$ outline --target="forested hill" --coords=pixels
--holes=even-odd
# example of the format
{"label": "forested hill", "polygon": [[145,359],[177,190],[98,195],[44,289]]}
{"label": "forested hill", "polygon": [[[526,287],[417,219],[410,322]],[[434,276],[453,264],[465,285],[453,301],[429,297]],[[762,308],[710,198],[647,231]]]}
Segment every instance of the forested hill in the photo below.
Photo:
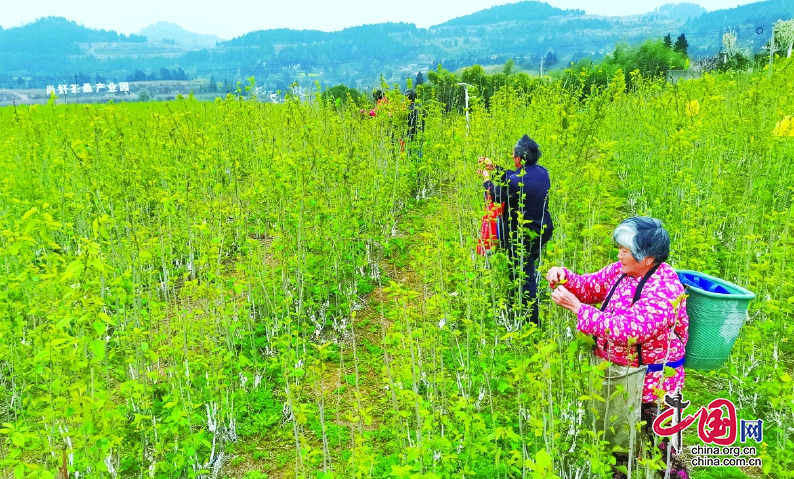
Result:
{"label": "forested hill", "polygon": [[696,4],[690,3],[681,3],[679,4],[667,4],[660,7],[652,12],[650,12],[643,16],[644,21],[657,21],[661,19],[673,19],[679,21],[685,21],[696,18],[707,12],[704,8]]}
{"label": "forested hill", "polygon": [[388,22],[386,23],[365,25],[347,28],[334,32],[326,32],[315,30],[302,30],[280,29],[255,31],[223,43],[226,45],[235,46],[285,44],[300,43],[313,43],[339,39],[344,41],[369,42],[377,42],[387,40],[396,35],[404,40],[408,40],[403,35],[414,35],[423,30],[419,29],[413,24]]}
{"label": "forested hill", "polygon": [[794,18],[794,0],[773,0],[743,5],[734,8],[707,12],[695,18],[688,20],[682,27],[682,31],[688,32],[686,37],[696,44],[699,50],[705,52],[719,50],[721,43],[721,35],[727,31],[732,30],[736,32],[740,41],[752,50],[758,49],[769,41],[771,32],[770,26],[776,21]]}
{"label": "forested hill", "polygon": [[206,48],[214,48],[221,39],[215,35],[193,33],[184,29],[178,25],[168,22],[158,22],[143,29],[138,34],[145,36],[149,42],[177,45],[184,47],[197,49]]}
{"label": "forested hill", "polygon": [[78,43],[103,42],[124,43],[128,42],[139,43],[146,42],[146,37],[138,35],[126,35],[111,31],[89,29],[60,17],[46,17],[19,28],[0,29],[0,53],[25,55],[36,54],[63,53],[80,53]]}
{"label": "forested hill", "polygon": [[156,24],[135,35],[126,36],[112,31],[92,30],[61,18],[45,18],[24,26],[0,31],[0,88],[41,88],[62,83],[68,79],[102,79],[124,81],[175,79],[174,73],[230,84],[255,75],[258,85],[270,90],[284,89],[292,83],[330,85],[341,83],[362,88],[378,85],[381,74],[386,82],[402,82],[441,64],[450,71],[473,64],[498,65],[513,58],[518,69],[537,71],[542,63],[545,69],[559,68],[585,57],[599,58],[613,50],[617,42],[639,43],[647,39],[671,34],[675,38],[684,33],[689,41],[689,56],[709,56],[719,52],[721,35],[730,28],[737,30],[739,41],[756,51],[767,41],[770,28],[775,20],[794,18],[794,0],[769,0],[710,13],[694,3],[666,5],[643,15],[615,17],[588,15],[583,10],[563,10],[534,0],[489,8],[427,28],[417,28],[414,24],[392,23],[357,26],[334,32],[280,29],[255,31],[227,41],[220,41],[215,36],[194,34],[172,24]]}
{"label": "forested hill", "polygon": [[426,35],[426,30],[418,29],[414,24],[396,23],[384,23],[347,28],[336,32],[324,32],[312,30],[295,31],[287,29],[256,31],[224,43],[222,47],[255,48],[261,64],[288,68],[294,65],[310,65],[314,67],[329,68],[364,61],[383,62],[382,65],[397,64],[401,62],[414,60],[421,51]]}
{"label": "forested hill", "polygon": [[452,26],[475,26],[522,20],[527,20],[540,21],[548,19],[554,16],[585,16],[585,10],[565,10],[557,8],[545,3],[528,1],[492,7],[467,15],[455,18],[437,26],[439,27]]}

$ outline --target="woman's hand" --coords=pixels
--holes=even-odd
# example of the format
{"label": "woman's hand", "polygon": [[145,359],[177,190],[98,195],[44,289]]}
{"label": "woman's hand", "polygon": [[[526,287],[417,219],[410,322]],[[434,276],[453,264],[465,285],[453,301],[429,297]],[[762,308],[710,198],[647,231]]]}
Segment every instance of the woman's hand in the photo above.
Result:
{"label": "woman's hand", "polygon": [[565,284],[566,280],[567,280],[566,273],[564,268],[555,266],[550,268],[547,273],[546,278],[550,285],[551,289],[555,289],[559,284]]}
{"label": "woman's hand", "polygon": [[485,181],[488,181],[490,176],[490,171],[494,170],[495,166],[492,161],[492,160],[486,157],[478,157],[478,164],[482,167],[478,171],[482,176]]}
{"label": "woman's hand", "polygon": [[484,169],[490,170],[494,170],[495,166],[490,158],[484,157],[479,157],[478,159],[478,163],[482,165]]}
{"label": "woman's hand", "polygon": [[575,295],[569,291],[563,286],[559,286],[552,292],[551,296],[552,300],[558,305],[572,312],[577,315],[581,306],[581,303]]}

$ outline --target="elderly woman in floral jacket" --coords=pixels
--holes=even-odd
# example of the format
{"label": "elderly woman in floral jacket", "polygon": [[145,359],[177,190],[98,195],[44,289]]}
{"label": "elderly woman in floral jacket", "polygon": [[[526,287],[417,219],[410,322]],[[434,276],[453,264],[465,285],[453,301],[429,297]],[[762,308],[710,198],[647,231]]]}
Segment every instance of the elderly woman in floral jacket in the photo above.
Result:
{"label": "elderly woman in floral jacket", "polygon": [[[546,276],[553,290],[552,301],[576,314],[578,330],[595,338],[594,356],[630,371],[643,368],[644,380],[641,395],[643,419],[650,423],[656,415],[659,397],[656,390],[672,393],[683,388],[685,372],[683,366],[689,323],[685,305],[684,289],[674,269],[664,262],[669,256],[670,238],[658,219],[643,217],[632,217],[625,220],[614,230],[613,237],[619,248],[618,261],[593,274],[578,275],[562,267],[551,267]],[[686,478],[686,472],[679,460],[673,463],[673,477]],[[675,372],[669,377],[665,377],[664,366],[672,368]],[[601,302],[601,307],[592,306]]]}

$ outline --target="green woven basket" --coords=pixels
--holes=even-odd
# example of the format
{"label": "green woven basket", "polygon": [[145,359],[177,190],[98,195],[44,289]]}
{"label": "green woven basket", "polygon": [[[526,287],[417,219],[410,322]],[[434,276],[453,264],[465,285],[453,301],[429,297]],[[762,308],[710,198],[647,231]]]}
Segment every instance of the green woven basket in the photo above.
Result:
{"label": "green woven basket", "polygon": [[756,296],[751,291],[729,282],[703,273],[687,270],[676,270],[687,291],[687,312],[689,319],[689,336],[686,348],[686,368],[701,370],[710,370],[719,369],[730,355],[733,346],[745,321],[748,304]]}

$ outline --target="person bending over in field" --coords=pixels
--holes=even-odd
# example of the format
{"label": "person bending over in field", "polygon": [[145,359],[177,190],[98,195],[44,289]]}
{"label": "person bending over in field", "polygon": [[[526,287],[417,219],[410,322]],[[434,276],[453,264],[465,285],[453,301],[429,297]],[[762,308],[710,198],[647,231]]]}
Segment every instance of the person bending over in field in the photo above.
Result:
{"label": "person bending over in field", "polygon": [[376,117],[378,113],[379,107],[387,102],[384,94],[382,90],[379,89],[374,91],[372,96],[374,105],[367,114],[366,109],[361,109],[360,112],[362,116]]}
{"label": "person bending over in field", "polygon": [[373,108],[369,112],[370,117],[376,117],[380,109],[388,102],[382,90],[378,89],[373,92],[373,98],[374,104]]}
{"label": "person bending over in field", "polygon": [[[674,269],[664,262],[669,256],[670,237],[658,219],[638,216],[629,218],[619,224],[612,235],[618,247],[618,261],[593,274],[578,275],[563,267],[551,267],[547,274],[554,303],[576,314],[578,331],[593,337],[595,342],[592,358],[594,363],[608,361],[612,364],[605,370],[607,390],[600,393],[603,398],[610,397],[608,411],[604,402],[594,401],[594,411],[598,413],[597,430],[606,432],[604,438],[630,452],[635,450],[631,430],[640,419],[646,420],[646,433],[659,411],[659,398],[653,390],[660,389],[670,394],[683,388],[685,375],[683,365],[689,325],[683,287]],[[686,468],[678,457],[674,457],[669,466],[672,479],[688,479]],[[628,399],[622,394],[611,395],[617,383],[626,388]],[[665,461],[668,444],[666,440],[660,445]],[[674,369],[672,376],[665,377],[664,366]],[[619,463],[627,461],[629,456],[618,456]],[[617,416],[617,423],[609,423],[609,418]],[[591,306],[600,302],[600,307]]]}
{"label": "person bending over in field", "polygon": [[515,145],[512,153],[515,169],[505,169],[495,165],[489,158],[479,158],[483,168],[481,172],[486,192],[495,203],[503,203],[502,223],[503,227],[499,234],[501,246],[505,248],[510,262],[511,279],[516,286],[515,290],[516,302],[521,313],[528,311],[528,319],[538,325],[536,262],[540,259],[542,247],[552,237],[553,223],[548,208],[548,192],[550,188],[550,180],[548,171],[537,163],[542,154],[537,143],[525,134]]}

